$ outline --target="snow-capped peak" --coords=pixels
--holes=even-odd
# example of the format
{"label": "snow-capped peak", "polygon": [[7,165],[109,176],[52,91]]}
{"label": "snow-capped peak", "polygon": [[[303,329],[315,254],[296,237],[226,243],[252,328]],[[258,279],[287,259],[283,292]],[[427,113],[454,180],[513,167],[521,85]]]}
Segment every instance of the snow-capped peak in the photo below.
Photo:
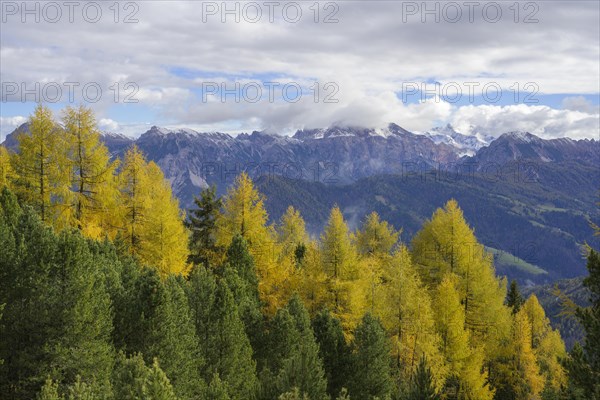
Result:
{"label": "snow-capped peak", "polygon": [[436,127],[424,133],[428,137],[437,144],[444,143],[464,151],[462,152],[466,154],[474,153],[481,148],[488,145],[493,139],[492,137],[476,132],[469,134],[464,134],[456,130],[450,123],[443,127]]}

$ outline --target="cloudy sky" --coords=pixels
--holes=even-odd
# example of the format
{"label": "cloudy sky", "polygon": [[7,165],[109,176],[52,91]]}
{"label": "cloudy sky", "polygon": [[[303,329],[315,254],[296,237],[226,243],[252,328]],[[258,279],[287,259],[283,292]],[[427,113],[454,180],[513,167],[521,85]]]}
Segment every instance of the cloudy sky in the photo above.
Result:
{"label": "cloudy sky", "polygon": [[94,107],[101,129],[137,136],[153,125],[233,132],[260,130],[288,134],[298,129],[339,125],[380,127],[392,121],[410,130],[423,131],[449,122],[464,134],[479,131],[494,135],[513,130],[526,130],[544,137],[598,138],[600,134],[599,98],[600,94],[600,10],[598,1],[480,2],[327,1],[265,2],[138,1],[134,2],[27,2],[1,1],[0,41],[1,109],[0,141],[29,115],[38,100],[48,103],[58,113],[65,105],[82,103]]}

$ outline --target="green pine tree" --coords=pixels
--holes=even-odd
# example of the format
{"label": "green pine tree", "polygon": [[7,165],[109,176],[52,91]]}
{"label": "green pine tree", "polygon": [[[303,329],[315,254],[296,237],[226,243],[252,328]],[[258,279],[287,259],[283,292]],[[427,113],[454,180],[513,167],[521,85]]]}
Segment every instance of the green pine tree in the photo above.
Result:
{"label": "green pine tree", "polygon": [[57,382],[61,390],[77,381],[77,375],[96,395],[105,396],[110,389],[109,381],[114,355],[111,339],[112,321],[110,299],[106,290],[104,274],[98,269],[99,257],[90,249],[90,243],[77,233],[65,232],[58,236],[43,225],[38,217],[29,209],[22,212],[15,208],[11,196],[4,192],[1,199],[0,228],[0,295],[0,304],[5,304],[3,322],[0,328],[0,359],[6,360],[0,368],[0,392],[5,394],[7,398],[26,399],[35,398],[48,375]]}
{"label": "green pine tree", "polygon": [[54,382],[52,379],[48,378],[45,383],[41,390],[38,394],[36,398],[38,400],[64,400],[64,396],[59,395],[58,388],[58,383]]}
{"label": "green pine tree", "polygon": [[313,321],[313,327],[316,339],[319,346],[319,353],[324,365],[328,386],[327,392],[332,398],[338,395],[343,387],[347,387],[349,381],[348,377],[351,354],[351,349],[346,342],[340,321],[332,316],[328,310],[324,309],[316,315]]}
{"label": "green pine tree", "polygon": [[353,370],[353,377],[349,385],[349,393],[352,398],[369,400],[374,399],[386,399],[390,397],[392,386],[392,381],[390,367],[391,360],[389,346],[385,332],[379,320],[375,318],[368,312],[363,318],[360,324],[355,331],[354,346],[354,354],[352,366]]}
{"label": "green pine tree", "polygon": [[518,312],[525,301],[520,292],[517,282],[514,280],[512,280],[509,289],[506,300],[506,305],[509,306],[512,310],[513,315]]}
{"label": "green pine tree", "polygon": [[177,396],[183,399],[195,399],[201,394],[204,387],[204,382],[201,377],[201,371],[204,361],[201,356],[198,339],[192,319],[187,297],[185,293],[183,279],[179,276],[169,276],[162,285],[159,303],[149,321],[148,342],[148,347],[144,353],[146,357],[156,357],[161,362],[161,367],[171,382]]}
{"label": "green pine tree", "polygon": [[262,359],[263,337],[263,317],[261,311],[261,305],[259,295],[258,278],[253,258],[249,251],[247,241],[239,234],[234,236],[226,254],[226,261],[219,270],[232,293],[247,335],[258,359]]}
{"label": "green pine tree", "polygon": [[565,365],[567,369],[570,380],[571,391],[579,394],[583,394],[586,399],[591,399],[596,400],[600,399],[600,254],[591,248],[587,262],[587,268],[590,275],[584,279],[584,285],[589,291],[590,306],[586,308],[579,308],[576,313],[577,318],[585,330],[586,336],[583,348],[577,346],[572,350],[570,358],[565,361]]}
{"label": "green pine tree", "polygon": [[190,253],[188,261],[196,265],[202,264],[207,266],[216,262],[220,249],[216,243],[216,223],[222,204],[221,198],[216,195],[216,186],[212,186],[200,192],[200,197],[194,197],[194,201],[195,209],[190,210],[188,221],[186,223],[187,228],[191,231],[189,246]]}
{"label": "green pine tree", "polygon": [[118,354],[116,363],[112,375],[112,382],[114,397],[116,399],[122,399],[135,400],[142,399],[144,394],[144,387],[149,374],[149,370],[145,363],[142,354],[136,354],[128,358],[122,352]]}
{"label": "green pine tree", "polygon": [[174,389],[173,389],[167,376],[160,367],[157,359],[155,357],[152,367],[149,372],[143,389],[143,395],[142,399],[146,400],[177,400]]}
{"label": "green pine tree", "polygon": [[322,361],[319,356],[319,348],[317,343],[310,323],[310,319],[307,311],[299,297],[295,294],[291,299],[286,307],[295,323],[295,329],[297,330],[299,341],[293,345],[288,354],[278,375],[278,388],[280,393],[285,393],[296,388],[301,396],[306,396],[311,399],[318,400],[328,397],[326,393],[327,384],[323,367]]}
{"label": "green pine tree", "polygon": [[411,379],[407,400],[439,400],[440,397],[436,390],[431,370],[427,363],[425,356],[423,355]]}
{"label": "green pine tree", "polygon": [[191,274],[187,292],[197,334],[200,341],[200,348],[205,361],[203,372],[204,380],[209,381],[217,374],[227,389],[228,395],[233,399],[251,399],[255,397],[257,389],[256,365],[252,357],[252,348],[244,330],[244,326],[240,318],[234,297],[224,281],[217,281],[211,272],[202,266],[197,266]]}
{"label": "green pine tree", "polygon": [[228,393],[227,385],[222,381],[217,373],[215,373],[207,389],[205,397],[206,400],[232,400]]}

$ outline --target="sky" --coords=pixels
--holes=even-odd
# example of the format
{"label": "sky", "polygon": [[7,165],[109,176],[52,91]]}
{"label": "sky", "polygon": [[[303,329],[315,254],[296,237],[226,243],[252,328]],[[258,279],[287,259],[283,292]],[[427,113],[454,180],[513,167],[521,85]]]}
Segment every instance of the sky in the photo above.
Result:
{"label": "sky", "polygon": [[462,133],[482,132],[494,136],[521,129],[543,137],[600,138],[600,3],[596,1],[471,1],[416,2],[408,1],[264,1],[228,2],[161,0],[125,1],[22,2],[0,1],[0,140],[26,120],[38,101],[50,106],[59,120],[63,107],[84,104],[94,109],[100,129],[137,137],[152,126],[236,133],[257,130],[289,135],[299,129],[341,126],[382,127],[393,121],[407,130],[420,132],[449,123]]}

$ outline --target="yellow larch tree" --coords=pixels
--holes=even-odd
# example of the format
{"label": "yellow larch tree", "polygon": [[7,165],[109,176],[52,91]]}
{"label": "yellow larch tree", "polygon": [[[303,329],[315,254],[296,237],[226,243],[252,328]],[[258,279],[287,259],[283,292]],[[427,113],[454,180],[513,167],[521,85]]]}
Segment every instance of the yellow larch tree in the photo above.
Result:
{"label": "yellow larch tree", "polygon": [[430,296],[426,288],[422,284],[419,276],[412,264],[410,255],[406,246],[400,245],[393,254],[382,259],[382,279],[384,283],[381,288],[382,295],[375,304],[374,314],[379,316],[391,340],[392,348],[392,355],[399,373],[399,380],[408,382],[418,366],[420,358],[424,355],[432,372],[437,386],[441,388],[446,371],[443,358],[439,350],[439,336],[436,331],[433,311]]}
{"label": "yellow larch tree", "polygon": [[473,231],[465,221],[462,211],[455,200],[449,200],[443,209],[438,209],[415,236],[412,242],[413,259],[420,272],[423,279],[431,288],[435,288],[447,273],[458,275],[457,287],[465,314],[466,326],[470,331],[474,343],[484,345],[486,357],[486,361],[490,361],[498,355],[500,343],[508,337],[510,326],[510,311],[504,304],[506,292],[506,280],[495,277],[492,257],[477,240]]}
{"label": "yellow larch tree", "polygon": [[[532,326],[526,311],[523,308],[513,316],[513,320],[510,345],[507,349],[510,361],[509,366],[513,376],[513,386],[516,392],[517,398],[522,399],[537,398],[544,386],[544,379],[540,371],[532,345]],[[517,383],[522,381],[524,384]]]}
{"label": "yellow larch tree", "polygon": [[118,214],[120,221],[119,225],[121,229],[120,240],[123,240],[129,250],[133,254],[140,254],[141,250],[144,227],[149,216],[151,184],[147,169],[147,164],[144,156],[137,146],[133,145],[125,154],[122,167],[118,176],[118,181],[120,193],[120,206]]}
{"label": "yellow larch tree", "polygon": [[163,277],[169,274],[187,274],[189,267],[187,263],[188,250],[186,241],[187,235],[177,201],[173,195],[169,183],[158,166],[153,162],[147,163],[142,152],[134,145],[125,155],[122,168],[119,175],[119,185],[121,197],[119,217],[122,233],[119,238],[125,242],[128,249],[144,263],[157,268]]}
{"label": "yellow larch tree", "polygon": [[241,173],[236,179],[234,184],[229,190],[223,201],[223,211],[217,220],[217,230],[216,237],[217,245],[227,249],[236,233],[240,235],[247,241],[250,253],[254,259],[259,279],[259,292],[267,314],[272,315],[280,308],[284,306],[288,299],[289,277],[290,273],[289,266],[278,264],[280,250],[276,237],[275,229],[267,224],[268,216],[264,206],[264,198],[254,187],[253,183],[246,173]]}
{"label": "yellow larch tree", "polygon": [[352,243],[349,230],[339,207],[335,206],[332,210],[324,231],[321,237],[321,257],[322,268],[326,276],[327,304],[333,315],[339,319],[347,334],[355,327],[361,317],[361,312],[364,307],[361,303],[364,299],[363,294],[358,285],[361,279],[357,253]]}
{"label": "yellow larch tree", "polygon": [[115,171],[119,162],[111,162],[108,150],[101,140],[93,111],[85,106],[68,107],[64,110],[62,120],[66,144],[66,150],[71,170],[69,190],[60,218],[63,225],[79,228],[85,235],[96,239],[105,235],[113,239],[116,233],[113,218],[117,204],[118,194],[115,176]]}
{"label": "yellow larch tree", "polygon": [[367,216],[361,228],[356,234],[356,246],[359,253],[363,255],[376,254],[389,254],[397,243],[399,238],[400,232],[397,231],[385,221],[381,221],[379,215],[375,212],[373,212]]}
{"label": "yellow larch tree", "polygon": [[13,168],[11,164],[11,155],[8,149],[0,144],[0,189],[6,186],[11,188],[15,177]]}
{"label": "yellow larch tree", "polygon": [[186,239],[188,235],[183,222],[184,218],[180,210],[178,201],[173,194],[170,185],[159,166],[153,162],[148,162],[147,167],[147,176],[152,185],[152,189],[149,196],[147,217],[144,221],[144,228],[142,233],[140,254],[143,260],[159,269],[161,275],[176,274],[188,275],[189,265],[187,264],[188,250]]}
{"label": "yellow larch tree", "polygon": [[301,267],[301,273],[299,285],[297,290],[310,314],[314,316],[327,304],[328,295],[327,288],[327,283],[328,277],[322,267],[321,252],[318,243],[311,241],[306,245],[306,250]]}
{"label": "yellow larch tree", "polygon": [[299,212],[290,205],[282,216],[279,224],[275,227],[276,231],[277,242],[280,248],[278,264],[285,266],[290,272],[290,283],[293,288],[298,285],[307,248],[310,244],[310,240],[305,228],[305,223]]}
{"label": "yellow larch tree", "polygon": [[36,210],[43,221],[53,224],[57,213],[56,205],[63,203],[64,196],[68,189],[70,171],[65,154],[64,136],[60,128],[54,121],[52,111],[46,106],[39,104],[29,119],[29,126],[30,134],[23,132],[18,136],[19,146],[19,153],[15,158],[14,167],[17,178],[15,182],[15,188],[19,196]]}
{"label": "yellow larch tree", "polygon": [[456,285],[458,277],[452,273],[448,272],[437,288],[434,300],[434,306],[437,329],[440,335],[440,349],[447,363],[449,382],[455,380],[457,384],[447,385],[444,390],[456,398],[475,399],[485,400],[493,398],[494,392],[487,383],[487,372],[483,372],[484,353],[483,348],[473,344],[469,330],[465,329],[465,314]]}
{"label": "yellow larch tree", "polygon": [[523,309],[527,316],[531,327],[531,345],[537,360],[540,370],[544,377],[546,384],[558,391],[566,382],[565,372],[562,367],[560,360],[567,356],[566,349],[559,332],[555,330],[550,326],[550,322],[546,315],[535,294],[532,294],[523,305]]}

